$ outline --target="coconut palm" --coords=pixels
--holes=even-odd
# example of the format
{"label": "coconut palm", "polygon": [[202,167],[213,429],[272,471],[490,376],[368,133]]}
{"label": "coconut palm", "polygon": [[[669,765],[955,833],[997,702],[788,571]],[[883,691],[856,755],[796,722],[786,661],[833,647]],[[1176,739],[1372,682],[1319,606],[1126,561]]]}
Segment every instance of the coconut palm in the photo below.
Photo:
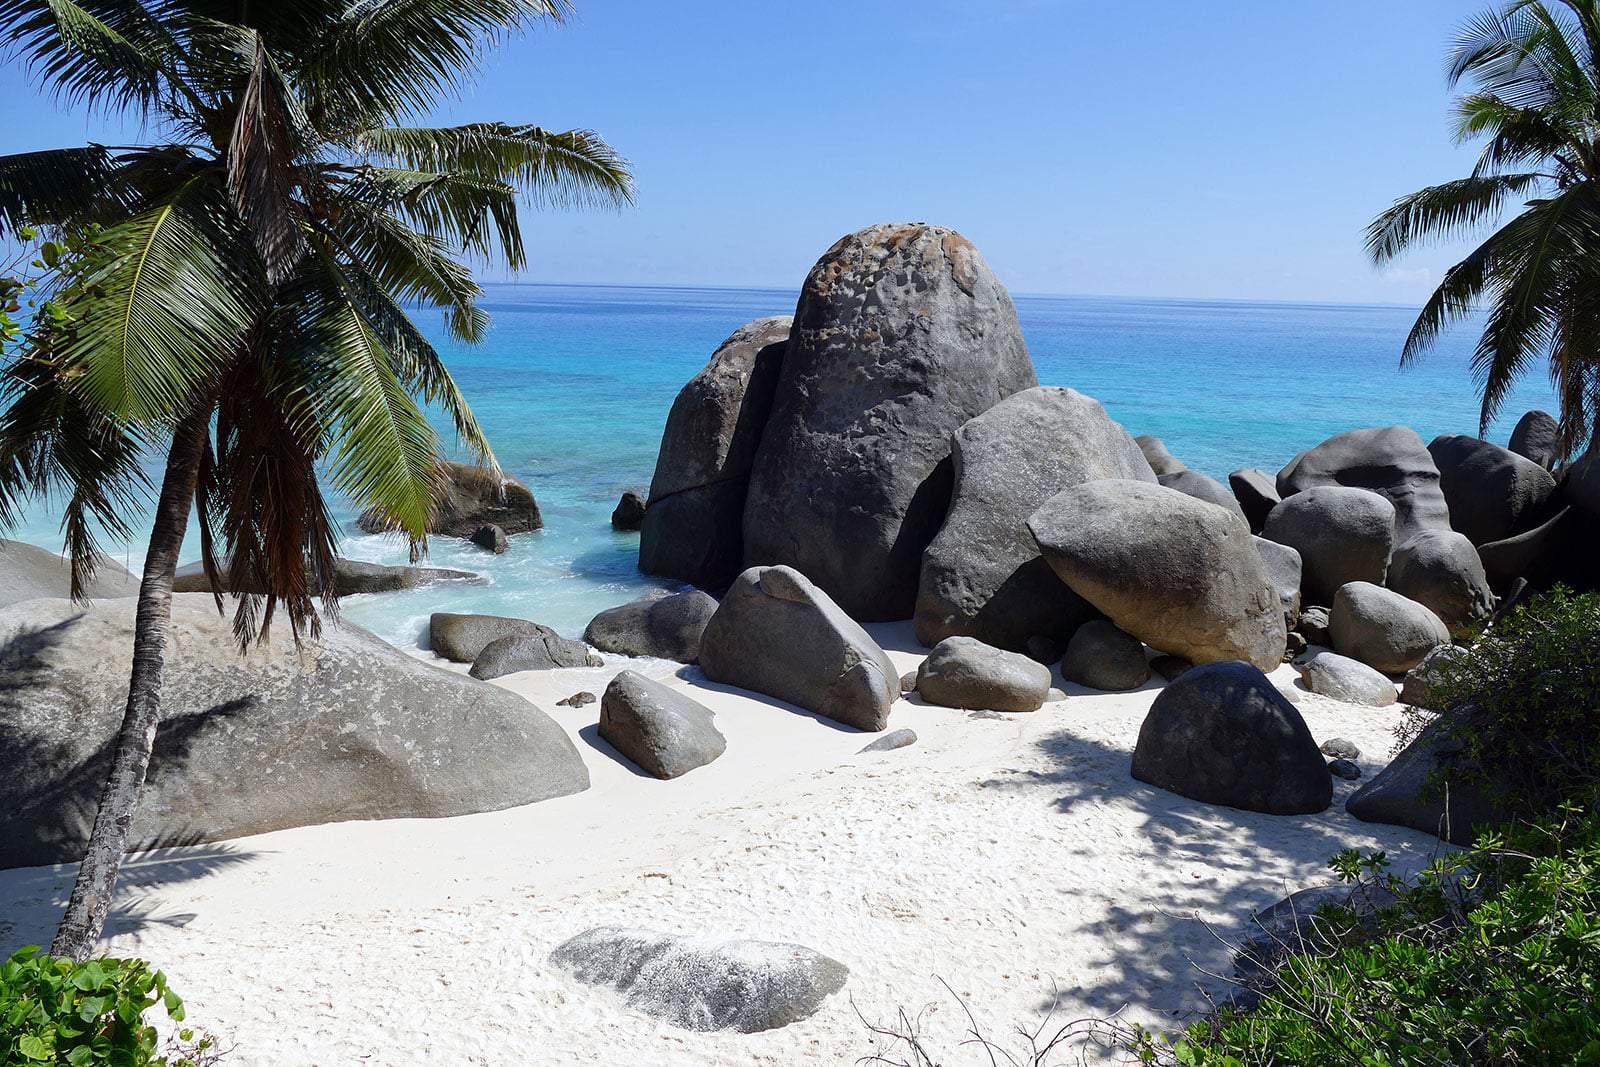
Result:
{"label": "coconut palm", "polygon": [[1500,221],[1506,208],[1519,203],[1521,209],[1446,273],[1421,312],[1405,344],[1401,360],[1410,361],[1432,344],[1445,327],[1486,304],[1487,320],[1475,352],[1474,367],[1482,389],[1482,433],[1492,421],[1516,379],[1543,361],[1560,398],[1560,430],[1568,454],[1583,443],[1600,410],[1600,0],[1513,0],[1466,23],[1449,58],[1448,75],[1452,87],[1466,81],[1472,89],[1457,100],[1455,132],[1459,140],[1484,142],[1471,176],[1420,190],[1398,201],[1370,225],[1367,246],[1376,263],[1386,263],[1425,239],[1450,238]]}
{"label": "coconut palm", "polygon": [[519,198],[619,205],[632,197],[628,167],[595,134],[489,121],[445,128],[406,125],[451,93],[500,35],[562,17],[563,0],[0,0],[0,34],[64,102],[139,119],[152,143],[121,147],[94,145],[0,157],[0,237],[34,225],[76,250],[56,265],[51,305],[0,374],[7,408],[0,418],[0,522],[15,518],[24,501],[59,490],[76,597],[96,564],[96,535],[125,536],[148,497],[143,465],[153,449],[166,450],[138,600],[128,702],[91,838],[53,953],[83,958],[96,941],[111,899],[157,724],[172,582],[192,507],[198,512],[202,556],[215,588],[264,588],[266,596],[240,598],[234,628],[246,646],[283,613],[297,641],[335,609],[332,571],[336,534],[318,472],[361,508],[374,508],[422,549],[442,446],[423,410],[430,403],[447,413],[462,444],[493,468],[490,446],[438,354],[407,316],[413,304],[442,309],[451,336],[474,342],[487,326],[467,259],[519,268],[526,258],[516,212]]}

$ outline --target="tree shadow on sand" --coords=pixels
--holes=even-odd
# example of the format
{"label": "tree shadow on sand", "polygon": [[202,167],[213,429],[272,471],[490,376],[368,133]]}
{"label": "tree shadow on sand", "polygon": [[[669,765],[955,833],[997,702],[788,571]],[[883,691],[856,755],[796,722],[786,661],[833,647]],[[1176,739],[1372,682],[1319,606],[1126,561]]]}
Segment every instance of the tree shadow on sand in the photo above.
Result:
{"label": "tree shadow on sand", "polygon": [[[1362,823],[1345,813],[1344,802],[1359,784],[1336,780],[1333,804],[1316,815],[1275,816],[1195,801],[1133,779],[1129,751],[1061,729],[1037,742],[1052,765],[1049,769],[1005,773],[981,783],[986,788],[1055,794],[1053,804],[1091,832],[1054,842],[1060,863],[1105,868],[1107,877],[1087,892],[1100,906],[1085,909],[1098,917],[1082,926],[1100,949],[1094,958],[1076,963],[1093,981],[1042,1000],[1040,1012],[1069,997],[1106,1016],[1132,1003],[1179,1020],[1230,992],[1234,947],[1255,930],[1249,916],[1302,887],[1335,883],[1327,860],[1348,847],[1386,850],[1399,873],[1420,868],[1450,848],[1432,836],[1404,828]],[[1138,826],[1130,831],[1119,809],[1133,808]]]}

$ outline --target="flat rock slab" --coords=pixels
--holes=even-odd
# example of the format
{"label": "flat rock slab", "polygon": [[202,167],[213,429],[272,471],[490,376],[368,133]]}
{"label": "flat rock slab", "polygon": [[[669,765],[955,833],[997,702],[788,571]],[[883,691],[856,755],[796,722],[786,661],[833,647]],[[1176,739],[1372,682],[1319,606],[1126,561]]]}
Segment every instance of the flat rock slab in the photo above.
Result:
{"label": "flat rock slab", "polygon": [[662,779],[673,779],[715,760],[726,751],[726,739],[714,724],[714,713],[682,691],[627,669],[616,674],[602,696],[599,735],[650,775]]}
{"label": "flat rock slab", "polygon": [[784,1027],[813,1015],[828,997],[842,989],[850,973],[845,965],[802,945],[766,941],[693,939],[642,929],[600,927],[584,932],[554,949],[549,960],[582,983],[614,990],[630,1008],[686,1030],[752,1033]]}
{"label": "flat rock slab", "polygon": [[[474,572],[443,568],[412,566],[391,566],[350,559],[337,559],[334,568],[334,585],[340,595],[370,594],[398,591],[445,582],[483,583],[484,579]],[[176,569],[173,592],[213,592],[213,584],[200,561],[195,561]],[[229,560],[218,560],[219,572],[227,591],[237,593],[261,594],[264,590],[260,584],[251,580],[232,581],[228,572]]]}

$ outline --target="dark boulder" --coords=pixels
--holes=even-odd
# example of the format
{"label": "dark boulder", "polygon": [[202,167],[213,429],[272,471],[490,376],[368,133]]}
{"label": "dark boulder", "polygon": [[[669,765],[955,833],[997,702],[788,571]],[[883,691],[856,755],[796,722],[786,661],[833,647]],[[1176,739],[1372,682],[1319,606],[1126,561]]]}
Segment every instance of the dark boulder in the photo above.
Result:
{"label": "dark boulder", "polygon": [[469,540],[474,544],[495,554],[503,554],[509,550],[509,543],[506,533],[499,525],[488,524],[478,528],[470,535]]}
{"label": "dark boulder", "polygon": [[1395,541],[1400,542],[1425,529],[1450,529],[1449,510],[1440,486],[1440,474],[1426,446],[1414,431],[1401,425],[1379,428],[1347,431],[1297,455],[1277,476],[1277,486],[1284,499],[1317,486],[1344,486],[1369,490],[1387,498],[1395,507]]}
{"label": "dark boulder", "polygon": [[616,674],[602,695],[598,734],[652,777],[670,780],[713,761],[726,751],[726,740],[714,724],[714,713],[682,691],[627,669]]}
{"label": "dark boulder", "polygon": [[1073,635],[1061,663],[1062,676],[1069,680],[1093,689],[1105,691],[1125,691],[1135,689],[1144,684],[1151,677],[1151,666],[1145,655],[1144,644],[1103,618],[1084,623]]}
{"label": "dark boulder", "polygon": [[1574,506],[1563,508],[1537,528],[1504,540],[1479,546],[1478,553],[1491,588],[1499,595],[1508,595],[1521,579],[1538,591],[1559,583],[1581,590],[1600,587],[1600,554],[1594,546],[1600,545],[1600,521]]}
{"label": "dark boulder", "polygon": [[1410,827],[1433,834],[1462,847],[1473,843],[1475,827],[1504,824],[1509,815],[1470,764],[1466,744],[1451,734],[1460,717],[1473,714],[1471,708],[1454,711],[1430,724],[1384,768],[1346,802],[1346,811],[1359,820]]}
{"label": "dark boulder", "polygon": [[1428,531],[1414,536],[1399,547],[1392,558],[1387,584],[1394,591],[1429,608],[1445,622],[1452,639],[1465,640],[1475,636],[1493,613],[1495,598],[1477,550],[1465,535],[1452,531]]}
{"label": "dark boulder", "polygon": [[1332,802],[1332,787],[1326,764],[1300,714],[1259,669],[1242,662],[1223,662],[1194,667],[1172,682],[1157,696],[1140,730],[1131,771],[1136,779],[1199,801],[1272,814],[1320,813]]}
{"label": "dark boulder", "polygon": [[1547,470],[1552,470],[1565,458],[1559,444],[1560,433],[1558,420],[1543,410],[1530,410],[1520,418],[1511,435],[1508,447],[1513,452],[1536,463]]}
{"label": "dark boulder", "polygon": [[953,440],[955,489],[944,525],[923,556],[915,618],[917,639],[929,648],[948,636],[971,636],[994,646],[1020,651],[1035,635],[1067,635],[1095,612],[1061,582],[1040,555],[1026,522],[1039,505],[1064,488],[1100,478],[1155,479],[1136,444],[1097,401],[1069,389],[1037,387],[1010,396],[956,430]]}
{"label": "dark boulder", "polygon": [[739,328],[721,344],[705,366],[678,392],[667,418],[641,529],[640,567],[645,573],[679,579],[717,592],[726,587],[743,567],[743,515],[750,472],[771,408],[792,320],[787,316],[758,319]]}
{"label": "dark boulder", "polygon": [[1461,435],[1442,435],[1427,446],[1441,474],[1441,487],[1449,507],[1450,525],[1476,545],[1499,541],[1530,529],[1546,520],[1557,483],[1544,467],[1513,452],[1483,440]]}
{"label": "dark boulder", "polygon": [[829,597],[795,569],[780,566],[749,568],[733,582],[702,634],[699,665],[709,679],[773,696],[863,730],[884,730],[892,704],[899,698],[898,672],[880,646]]}
{"label": "dark boulder", "polygon": [[641,599],[603,611],[595,616],[586,629],[582,640],[603,652],[638,657],[652,657],[692,663],[698,659],[702,633],[718,605],[716,599],[700,590],[689,590],[665,596]]}
{"label": "dark boulder", "polygon": [[1254,467],[1233,471],[1229,476],[1229,486],[1250,525],[1252,533],[1260,534],[1271,511],[1281,500],[1274,476]]}
{"label": "dark boulder", "polygon": [[1302,609],[1296,630],[1311,644],[1331,647],[1331,637],[1328,631],[1330,609],[1319,606],[1310,606]]}
{"label": "dark boulder", "polygon": [[624,531],[632,531],[641,529],[646,511],[646,500],[643,490],[630,489],[623,492],[611,516],[610,521],[613,528]]}
{"label": "dark boulder", "polygon": [[909,618],[914,612],[922,555],[942,526],[953,488],[952,433],[1002,399],[1038,384],[1009,296],[971,243],[955,232],[922,224],[873,226],[843,238],[819,260],[803,284],[771,414],[751,474],[743,527],[746,564],[789,564],[808,576],[854,618],[869,621]]}
{"label": "dark boulder", "polygon": [[[445,461],[440,464],[441,472],[427,526],[427,533],[469,539],[482,525],[498,524],[509,536],[543,528],[543,520],[532,492],[516,478],[480,467]],[[365,533],[389,532],[399,528],[374,510],[368,510],[357,519],[356,526]]]}
{"label": "dark boulder", "polygon": [[1367,581],[1380,585],[1385,579],[1395,541],[1395,510],[1386,497],[1364,489],[1335,486],[1317,486],[1288,497],[1271,512],[1262,532],[1266,539],[1295,548],[1302,560],[1302,602],[1329,604],[1339,588],[1351,581]]}
{"label": "dark boulder", "polygon": [[542,626],[539,632],[518,632],[490,641],[473,660],[469,673],[472,677],[486,681],[516,673],[567,668],[600,667],[604,662],[580,642],[563,638]]}

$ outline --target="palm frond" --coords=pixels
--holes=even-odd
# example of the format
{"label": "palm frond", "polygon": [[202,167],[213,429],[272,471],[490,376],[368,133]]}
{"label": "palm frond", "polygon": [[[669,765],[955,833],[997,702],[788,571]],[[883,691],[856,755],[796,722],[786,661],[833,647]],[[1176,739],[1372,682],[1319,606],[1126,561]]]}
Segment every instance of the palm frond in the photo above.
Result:
{"label": "palm frond", "polygon": [[1367,233],[1367,250],[1374,262],[1383,263],[1391,260],[1424,239],[1450,239],[1496,215],[1510,198],[1536,188],[1543,179],[1538,173],[1504,175],[1484,175],[1461,179],[1426,188],[1402,198],[1370,224]]}
{"label": "palm frond", "polygon": [[110,212],[126,207],[132,200],[132,191],[126,187],[111,152],[102,146],[93,144],[79,148],[56,149],[0,156],[0,235],[13,234],[22,226],[54,226],[77,221],[103,218]]}
{"label": "palm frond", "polygon": [[275,286],[287,279],[306,249],[302,229],[304,210],[294,195],[299,184],[299,158],[303,154],[307,122],[292,91],[270,56],[261,37],[257,34],[250,74],[240,96],[227,158],[227,181],[237,210],[248,225],[269,282]]}
{"label": "palm frond", "polygon": [[92,4],[69,0],[0,0],[0,32],[25,56],[34,73],[64,99],[96,109],[116,111],[131,109],[143,113],[164,110],[174,97],[185,91],[179,73],[171,66],[172,40],[138,0],[96,0]]}

